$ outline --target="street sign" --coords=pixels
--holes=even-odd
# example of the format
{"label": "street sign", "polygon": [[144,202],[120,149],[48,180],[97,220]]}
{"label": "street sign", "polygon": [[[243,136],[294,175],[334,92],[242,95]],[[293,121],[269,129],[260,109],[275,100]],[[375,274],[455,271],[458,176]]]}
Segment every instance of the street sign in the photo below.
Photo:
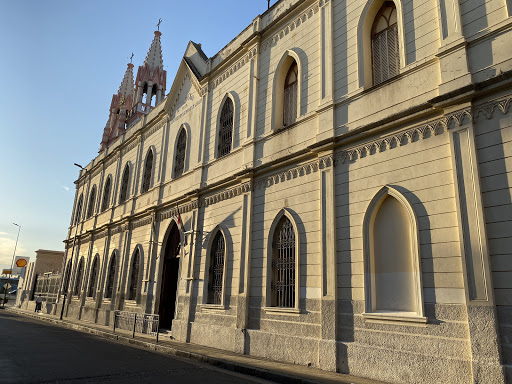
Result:
{"label": "street sign", "polygon": [[21,274],[22,269],[28,265],[30,258],[25,256],[16,256],[13,270],[12,271],[13,273],[11,274],[17,275]]}
{"label": "street sign", "polygon": [[8,269],[3,269],[2,274],[12,274],[12,270]]}

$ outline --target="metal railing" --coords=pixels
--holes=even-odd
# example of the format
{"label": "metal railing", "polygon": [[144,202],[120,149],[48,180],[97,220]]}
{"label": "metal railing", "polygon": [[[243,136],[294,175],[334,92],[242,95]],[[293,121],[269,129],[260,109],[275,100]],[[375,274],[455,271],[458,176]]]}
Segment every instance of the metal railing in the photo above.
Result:
{"label": "metal railing", "polygon": [[44,302],[51,303],[56,303],[57,301],[59,286],[60,286],[61,274],[59,273],[49,273],[40,274],[36,276],[36,280],[35,287],[33,294],[33,299],[39,295],[42,297]]}
{"label": "metal railing", "polygon": [[121,311],[115,311],[113,328],[114,334],[116,329],[120,329],[130,331],[132,332],[132,338],[134,338],[136,333],[153,336],[156,336],[156,341],[158,344],[159,326],[159,315],[153,314],[138,314],[133,312]]}

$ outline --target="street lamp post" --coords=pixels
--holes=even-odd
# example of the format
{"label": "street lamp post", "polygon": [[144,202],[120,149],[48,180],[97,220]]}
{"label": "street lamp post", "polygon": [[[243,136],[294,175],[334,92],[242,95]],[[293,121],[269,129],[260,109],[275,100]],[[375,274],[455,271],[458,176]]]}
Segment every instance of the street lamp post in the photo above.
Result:
{"label": "street lamp post", "polygon": [[[18,241],[21,228],[21,226],[15,223],[12,224],[18,227],[18,232],[14,250],[13,254],[13,258],[12,258],[10,271],[8,281],[8,285],[10,282],[10,280],[12,276],[12,270],[15,258],[15,257],[17,246]],[[6,289],[5,287],[4,292],[3,308],[5,308],[5,304],[7,291],[7,287]]]}

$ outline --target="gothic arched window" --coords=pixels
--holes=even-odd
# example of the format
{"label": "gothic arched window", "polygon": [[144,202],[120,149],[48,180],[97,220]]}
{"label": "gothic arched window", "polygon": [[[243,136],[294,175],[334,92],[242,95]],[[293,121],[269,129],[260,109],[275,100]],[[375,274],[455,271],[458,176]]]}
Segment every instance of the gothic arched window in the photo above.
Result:
{"label": "gothic arched window", "polygon": [[120,196],[119,200],[121,203],[126,201],[128,196],[129,179],[130,175],[130,169],[128,164],[127,163],[123,172],[121,184]]}
{"label": "gothic arched window", "polygon": [[271,299],[271,305],[276,307],[295,308],[296,287],[295,285],[296,277],[296,246],[295,231],[292,223],[288,217],[283,216],[279,221],[274,232],[272,247],[272,277],[271,288],[272,292]]}
{"label": "gothic arched window", "polygon": [[174,173],[174,177],[177,178],[183,174],[184,170],[186,150],[186,140],[187,142],[186,132],[185,128],[181,128],[178,138],[176,148],[175,164]]}
{"label": "gothic arched window", "polygon": [[72,266],[72,261],[70,260],[67,267],[66,272],[63,289],[63,291],[62,293],[66,294],[68,290],[71,276]]}
{"label": "gothic arched window", "polygon": [[105,294],[105,298],[111,298],[113,294],[113,289],[115,277],[116,269],[116,253],[114,252],[111,257],[111,261],[110,262],[108,271],[106,289]]}
{"label": "gothic arched window", "polygon": [[386,1],[377,14],[372,27],[371,36],[373,79],[373,85],[377,85],[399,74],[400,63],[399,56],[399,43],[397,17],[397,13],[395,5],[392,1]]}
{"label": "gothic arched window", "polygon": [[132,259],[130,279],[129,289],[128,296],[128,300],[136,300],[137,296],[138,284],[139,279],[140,261],[140,254],[139,249],[137,249]]}
{"label": "gothic arched window", "polygon": [[214,239],[210,253],[210,262],[208,282],[208,294],[207,303],[220,305],[222,302],[222,296],[224,272],[225,256],[226,250],[224,237],[221,231],[218,231]]}
{"label": "gothic arched window", "polygon": [[83,272],[83,257],[82,257],[79,263],[77,270],[74,289],[73,295],[77,296],[79,295],[82,282]]}
{"label": "gothic arched window", "polygon": [[286,76],[284,88],[283,118],[283,127],[291,125],[295,123],[297,115],[297,99],[298,77],[298,67],[295,61],[291,66]]}
{"label": "gothic arched window", "polygon": [[96,186],[95,184],[92,188],[91,193],[89,199],[89,201],[87,213],[87,218],[91,218],[94,212],[94,207],[96,196]]}
{"label": "gothic arched window", "polygon": [[79,222],[81,218],[81,213],[83,202],[83,194],[81,194],[78,201],[76,208],[75,215],[75,224],[76,226]]}
{"label": "gothic arched window", "polygon": [[102,212],[108,209],[110,200],[111,184],[111,178],[109,175],[105,184],[104,189],[102,201],[102,205],[101,210]]}
{"label": "gothic arched window", "polygon": [[229,98],[227,98],[221,111],[220,121],[220,125],[218,143],[218,156],[219,158],[226,155],[230,153],[232,144],[232,140],[234,120],[234,109],[232,100]]}
{"label": "gothic arched window", "polygon": [[142,186],[141,193],[144,193],[148,191],[150,187],[152,174],[153,170],[153,151],[150,149],[146,158],[144,169]]}
{"label": "gothic arched window", "polygon": [[89,283],[89,287],[87,295],[89,297],[93,297],[95,296],[95,292],[97,280],[98,270],[98,255],[96,255],[93,262],[91,269]]}

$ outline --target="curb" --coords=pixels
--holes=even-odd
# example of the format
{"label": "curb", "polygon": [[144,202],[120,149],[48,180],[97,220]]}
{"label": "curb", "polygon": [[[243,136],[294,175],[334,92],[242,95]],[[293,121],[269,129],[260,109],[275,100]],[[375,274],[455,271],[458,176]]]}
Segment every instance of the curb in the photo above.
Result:
{"label": "curb", "polygon": [[[71,323],[64,320],[55,319],[18,310],[11,307],[10,311],[19,315],[43,321],[77,331],[90,334],[128,345],[133,345],[164,354],[168,355],[192,360],[226,370],[262,379],[284,384],[320,384],[328,382],[343,384],[355,384],[349,377],[345,382],[341,376],[338,380],[328,379],[320,381],[298,377],[236,362],[214,357],[210,355],[187,351],[172,347],[132,338],[80,324]],[[358,378],[357,381],[366,379]],[[366,382],[371,384],[371,381]]]}

